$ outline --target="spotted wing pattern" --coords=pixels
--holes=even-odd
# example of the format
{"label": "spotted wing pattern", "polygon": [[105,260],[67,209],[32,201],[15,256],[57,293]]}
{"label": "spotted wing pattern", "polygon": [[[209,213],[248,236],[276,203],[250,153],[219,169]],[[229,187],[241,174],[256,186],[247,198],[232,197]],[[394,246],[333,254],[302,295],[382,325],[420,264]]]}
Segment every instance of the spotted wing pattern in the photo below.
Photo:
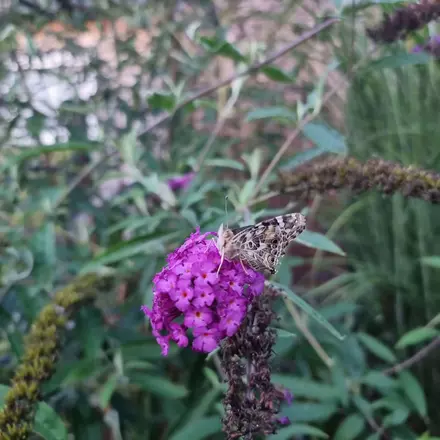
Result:
{"label": "spotted wing pattern", "polygon": [[230,245],[236,250],[237,259],[238,258],[258,272],[266,272],[274,274],[278,265],[280,258],[285,255],[286,250],[291,241],[304,231],[306,224],[306,219],[301,213],[292,213],[263,221],[254,225],[232,230],[233,234]]}

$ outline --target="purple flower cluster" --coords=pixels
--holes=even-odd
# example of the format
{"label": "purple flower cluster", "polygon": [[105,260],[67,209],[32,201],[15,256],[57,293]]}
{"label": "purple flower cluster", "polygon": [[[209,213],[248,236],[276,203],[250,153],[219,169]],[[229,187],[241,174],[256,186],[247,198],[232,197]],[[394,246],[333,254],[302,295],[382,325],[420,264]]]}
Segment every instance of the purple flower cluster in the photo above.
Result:
{"label": "purple flower cluster", "polygon": [[142,310],[150,318],[153,334],[161,347],[163,356],[168,354],[170,340],[174,341],[181,347],[186,347],[189,343],[187,330],[191,328],[193,336],[192,346],[193,350],[209,353],[215,349],[223,338],[234,335],[245,317],[248,305],[254,296],[261,294],[264,288],[264,276],[248,268],[244,269],[240,262],[232,261],[224,261],[218,275],[217,272],[220,261],[220,254],[213,240],[206,237],[217,234],[209,232],[202,235],[198,229],[181,246],[167,257],[167,266],[153,278],[154,296],[152,309],[142,305]]}
{"label": "purple flower cluster", "polygon": [[168,185],[173,191],[182,189],[186,189],[191,183],[195,176],[195,172],[191,172],[183,175],[174,177],[167,180]]}

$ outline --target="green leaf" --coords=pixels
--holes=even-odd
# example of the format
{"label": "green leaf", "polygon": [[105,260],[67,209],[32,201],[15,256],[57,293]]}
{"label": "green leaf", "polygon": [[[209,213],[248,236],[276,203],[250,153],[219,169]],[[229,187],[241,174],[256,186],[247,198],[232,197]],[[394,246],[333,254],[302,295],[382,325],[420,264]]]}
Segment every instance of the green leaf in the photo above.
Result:
{"label": "green leaf", "polygon": [[127,360],[129,361],[125,361],[124,368],[125,372],[126,370],[147,371],[153,371],[157,370],[154,364],[153,363],[141,360]]}
{"label": "green leaf", "polygon": [[261,148],[254,148],[252,153],[248,154],[244,153],[242,157],[248,168],[250,173],[251,180],[258,180],[259,172],[261,168],[263,160],[263,154]]}
{"label": "green leaf", "polygon": [[16,329],[15,330],[11,329],[8,330],[6,334],[11,349],[17,358],[21,358],[23,356],[24,352],[24,336],[22,332]]}
{"label": "green leaf", "polygon": [[405,423],[409,415],[409,410],[405,410],[399,408],[394,411],[390,414],[385,417],[382,422],[382,426],[385,427],[393,426],[397,426],[401,425]]}
{"label": "green leaf", "polygon": [[120,243],[113,247],[108,249],[94,258],[94,259],[82,268],[83,273],[91,271],[102,265],[106,265],[118,262],[142,253],[147,254],[160,254],[164,252],[164,243],[169,239],[180,237],[180,231],[173,232],[156,239],[144,240],[140,237],[135,239]]}
{"label": "green leaf", "polygon": [[206,356],[206,361],[208,361],[215,355],[220,352],[220,348],[219,346],[217,347]]}
{"label": "green leaf", "polygon": [[162,397],[172,399],[179,399],[185,397],[188,393],[188,389],[183,385],[174,383],[163,377],[135,371],[126,372],[132,384],[136,384],[145,390]]}
{"label": "green leaf", "polygon": [[51,378],[51,379],[43,384],[43,393],[47,394],[63,386],[71,386],[96,376],[102,373],[103,367],[99,359],[95,358],[89,358],[67,363],[61,363],[58,367],[55,373]]}
{"label": "green leaf", "polygon": [[367,437],[365,440],[379,440],[381,439],[381,435],[380,431],[379,433],[375,432],[377,433],[374,433]]}
{"label": "green leaf", "polygon": [[338,290],[342,291],[348,289],[350,285],[354,284],[356,279],[356,274],[350,273],[343,273],[321,284],[314,288],[309,290],[308,295],[315,297],[322,296]]}
{"label": "green leaf", "polygon": [[165,202],[171,206],[175,206],[177,202],[174,194],[167,183],[160,180],[158,175],[155,173],[149,175],[149,176],[144,177],[139,172],[136,176],[136,180],[143,185],[146,190],[158,196],[161,200]]}
{"label": "green leaf", "polygon": [[272,119],[286,120],[290,122],[296,120],[296,114],[290,110],[285,107],[268,107],[264,108],[260,108],[253,110],[248,113],[246,117],[246,121],[249,122],[256,120],[271,118]]}
{"label": "green leaf", "polygon": [[56,265],[57,259],[56,252],[57,248],[56,243],[56,238],[55,225],[52,221],[47,221],[35,232],[31,239],[34,257],[36,263],[47,265],[52,267]]}
{"label": "green leaf", "polygon": [[46,118],[44,115],[36,111],[34,111],[34,115],[27,119],[26,123],[26,127],[30,134],[34,137],[39,136],[44,127],[45,122]]}
{"label": "green leaf", "polygon": [[355,405],[363,415],[368,417],[369,418],[373,418],[373,408],[369,401],[368,401],[360,396],[355,394],[352,398],[353,402]]}
{"label": "green leaf", "polygon": [[109,403],[112,396],[118,385],[119,381],[119,374],[112,374],[107,380],[99,392],[98,397],[99,395],[99,403],[102,410],[106,409]]}
{"label": "green leaf", "polygon": [[409,331],[402,336],[396,344],[395,347],[399,349],[418,344],[425,341],[431,340],[439,335],[440,333],[438,330],[430,327],[420,327]]}
{"label": "green leaf", "polygon": [[[215,389],[215,390],[219,391],[220,388],[225,384],[219,381],[218,373],[215,372],[211,369],[207,367],[203,368],[203,372],[205,376]],[[200,414],[200,416],[202,415],[204,414]]]}
{"label": "green leaf", "polygon": [[298,296],[291,290],[285,286],[278,283],[272,281],[268,281],[269,284],[273,285],[276,290],[280,290],[283,294],[285,296],[291,300],[306,313],[313,318],[324,327],[333,335],[340,340],[342,340],[346,337],[340,334],[324,317],[303,300]]}
{"label": "green leaf", "polygon": [[93,112],[94,108],[93,104],[87,105],[73,104],[70,102],[66,102],[62,104],[61,104],[59,108],[59,112],[74,113],[87,116],[86,115],[92,112]]}
{"label": "green leaf", "polygon": [[367,334],[363,333],[358,333],[357,335],[361,343],[371,352],[379,358],[387,362],[392,363],[396,363],[397,359],[391,349],[377,339]]}
{"label": "green leaf", "polygon": [[291,170],[327,152],[325,150],[319,147],[315,148],[312,148],[302,152],[296,154],[290,159],[283,163],[282,170]]}
{"label": "green leaf", "polygon": [[332,241],[324,235],[320,233],[307,230],[305,230],[300,236],[295,239],[295,241],[309,247],[337,254],[342,256],[346,255],[344,251]]}
{"label": "green leaf", "polygon": [[242,189],[239,194],[238,198],[239,202],[242,206],[245,206],[252,195],[255,188],[256,182],[257,181],[253,179],[249,179],[251,180],[246,181]]}
{"label": "green leaf", "polygon": [[192,188],[188,192],[183,194],[180,200],[181,205],[183,208],[187,208],[198,202],[206,199],[208,192],[217,187],[216,183],[212,181],[208,181],[204,183],[199,187],[195,186],[193,181]]}
{"label": "green leaf", "polygon": [[90,151],[99,148],[101,144],[93,142],[69,142],[62,144],[55,144],[50,146],[24,147],[20,149],[21,152],[17,155],[8,157],[6,164],[7,167],[13,165],[18,164],[26,160],[30,159],[46,154],[56,152],[66,152],[70,151],[73,152]]}
{"label": "green leaf", "polygon": [[348,408],[350,399],[350,395],[349,384],[347,380],[345,371],[343,363],[341,359],[336,359],[330,370],[331,373],[332,383],[338,391],[340,401],[342,405],[346,408]]}
{"label": "green leaf", "polygon": [[440,269],[440,256],[428,256],[430,257],[425,257],[421,258],[422,264],[424,264],[431,267]]}
{"label": "green leaf", "polygon": [[4,406],[5,402],[5,398],[7,393],[10,389],[11,388],[5,385],[1,384],[0,385],[0,408],[2,408]]}
{"label": "green leaf", "polygon": [[238,62],[243,62],[247,59],[242,55],[238,49],[228,42],[224,40],[220,40],[214,37],[200,37],[199,41],[205,49],[214,54],[224,56]]}
{"label": "green leaf", "polygon": [[206,417],[194,420],[183,428],[170,437],[170,440],[201,440],[206,438],[216,433],[220,433],[222,428],[221,425],[220,417],[216,416],[212,416],[210,417]]}
{"label": "green leaf", "polygon": [[32,253],[28,248],[22,247],[17,248],[11,247],[0,248],[0,286],[5,286],[22,280],[26,278],[31,274],[34,264],[34,257]]}
{"label": "green leaf", "polygon": [[5,25],[0,31],[0,42],[4,42],[8,40],[10,37],[15,38],[16,38],[17,28],[13,25],[9,23],[10,24]]}
{"label": "green leaf", "polygon": [[385,397],[375,400],[371,405],[374,411],[385,409],[391,411],[398,409],[398,408],[406,410],[406,409],[410,409],[409,404],[406,399],[403,399],[399,389],[392,391],[388,391]]}
{"label": "green leaf", "polygon": [[309,122],[302,130],[305,136],[324,151],[339,154],[347,154],[347,150],[348,151],[344,136],[334,129],[333,129],[322,123]]}
{"label": "green leaf", "polygon": [[299,437],[307,436],[311,436],[315,438],[330,438],[327,434],[321,430],[315,427],[305,424],[292,424],[287,427],[280,429],[279,433],[270,436],[270,440],[288,440],[295,436],[301,436]]}
{"label": "green leaf", "polygon": [[399,375],[399,380],[404,391],[409,400],[417,411],[422,417],[427,417],[427,406],[426,397],[424,391],[419,382],[414,375],[407,371],[402,371]]}
{"label": "green leaf", "polygon": [[[322,422],[326,421],[339,412],[339,406],[335,403],[315,403],[309,402],[305,403],[295,402],[289,407],[283,408],[283,415],[288,416],[292,423],[299,423]],[[292,393],[295,393],[294,389]]]}
{"label": "green leaf", "polygon": [[37,433],[46,440],[68,440],[68,432],[66,427],[64,423],[60,417],[50,406],[43,402],[37,405],[37,410],[35,418],[34,427],[34,432]]}
{"label": "green leaf", "polygon": [[192,228],[196,229],[197,227],[200,223],[197,217],[197,215],[195,211],[191,209],[181,209],[180,214],[188,223]]}
{"label": "green leaf", "polygon": [[130,216],[112,224],[109,228],[105,229],[105,232],[107,236],[111,235],[118,231],[122,230],[126,230],[131,232],[136,230],[140,228],[144,228],[144,232],[149,233],[155,232],[158,227],[162,225],[164,221],[172,218],[172,213],[161,211],[156,214],[149,216]]}
{"label": "green leaf", "polygon": [[374,69],[395,68],[410,65],[425,64],[429,62],[431,58],[428,54],[424,53],[410,53],[404,52],[399,54],[387,56],[381,59],[377,60],[369,64],[368,69]]}
{"label": "green leaf", "polygon": [[338,388],[332,385],[314,381],[297,376],[297,377],[285,374],[272,374],[272,383],[279,384],[291,390],[295,397],[301,397],[319,400],[332,400],[339,401],[340,395]]}
{"label": "green leaf", "polygon": [[236,160],[223,158],[215,158],[213,159],[209,159],[205,160],[205,166],[218,167],[228,168],[235,169],[240,171],[244,171],[245,169],[244,165]]}
{"label": "green leaf", "polygon": [[273,328],[276,332],[277,333],[277,337],[282,338],[296,338],[299,337],[295,334],[291,332],[287,331],[283,329],[277,328]]}
{"label": "green leaf", "polygon": [[398,385],[397,381],[391,378],[383,373],[376,371],[369,371],[365,376],[360,379],[360,382],[371,387],[383,392],[397,387]]}
{"label": "green leaf", "polygon": [[261,67],[261,72],[267,77],[272,80],[277,82],[290,83],[296,79],[279,68],[272,66],[267,66],[262,68]]}
{"label": "green leaf", "polygon": [[333,438],[335,440],[353,440],[363,432],[365,426],[365,422],[364,417],[358,414],[352,414],[344,419],[339,426]]}
{"label": "green leaf", "polygon": [[176,97],[169,93],[164,93],[156,92],[148,97],[147,101],[152,110],[162,110],[171,111],[175,108],[176,104]]}
{"label": "green leaf", "polygon": [[351,302],[347,302],[341,301],[336,304],[333,304],[320,308],[319,311],[327,320],[335,319],[334,320],[345,318],[344,317],[353,315],[359,307],[356,303]]}

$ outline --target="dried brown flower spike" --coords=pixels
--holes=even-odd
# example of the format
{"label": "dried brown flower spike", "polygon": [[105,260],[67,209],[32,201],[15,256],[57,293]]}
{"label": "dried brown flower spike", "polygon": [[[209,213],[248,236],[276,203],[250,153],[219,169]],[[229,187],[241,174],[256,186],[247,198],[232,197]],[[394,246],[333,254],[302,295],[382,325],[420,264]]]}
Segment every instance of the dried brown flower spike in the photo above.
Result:
{"label": "dried brown flower spike", "polygon": [[389,43],[405,38],[410,33],[422,28],[432,21],[440,17],[440,3],[430,3],[425,2],[418,4],[410,4],[404,7],[398,9],[391,15],[385,14],[383,21],[378,27],[367,29],[367,33],[370,38],[376,42]]}
{"label": "dried brown flower spike", "polygon": [[419,198],[428,202],[436,204],[440,203],[440,174],[417,168],[413,166],[406,167],[399,164],[379,159],[372,159],[362,163],[353,158],[338,158],[304,165],[292,171],[285,171],[280,174],[280,179],[272,185],[272,189],[290,195],[296,199],[307,199],[316,194],[323,194],[333,190],[348,189],[354,193],[360,193],[370,190],[375,190],[387,194],[392,194],[398,192],[407,197]]}
{"label": "dried brown flower spike", "polygon": [[279,410],[283,395],[271,382],[271,375],[270,360],[276,337],[275,332],[269,325],[274,317],[271,307],[271,293],[266,290],[260,297],[255,297],[244,321],[237,333],[232,337],[225,340],[222,350],[222,366],[226,374],[228,389],[224,401],[225,415],[223,421],[223,428],[228,440],[241,438],[252,439],[259,434],[269,435],[275,433],[279,422],[276,416]]}

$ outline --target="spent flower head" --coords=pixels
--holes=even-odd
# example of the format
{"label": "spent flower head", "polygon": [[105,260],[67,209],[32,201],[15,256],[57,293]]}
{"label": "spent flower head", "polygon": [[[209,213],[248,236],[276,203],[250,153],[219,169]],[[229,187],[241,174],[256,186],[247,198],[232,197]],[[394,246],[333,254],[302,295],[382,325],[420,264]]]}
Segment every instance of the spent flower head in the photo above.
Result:
{"label": "spent flower head", "polygon": [[247,308],[253,297],[261,294],[264,288],[264,276],[249,268],[244,268],[239,261],[224,261],[221,270],[217,273],[220,262],[220,254],[212,239],[208,237],[217,233],[211,232],[200,234],[199,228],[182,245],[167,257],[167,265],[154,278],[154,295],[152,309],[142,305],[142,310],[150,318],[153,334],[161,347],[163,356],[168,354],[170,340],[175,341],[181,348],[189,345],[188,330],[192,331],[192,350],[209,353],[214,350],[222,339],[234,335],[245,317]]}

